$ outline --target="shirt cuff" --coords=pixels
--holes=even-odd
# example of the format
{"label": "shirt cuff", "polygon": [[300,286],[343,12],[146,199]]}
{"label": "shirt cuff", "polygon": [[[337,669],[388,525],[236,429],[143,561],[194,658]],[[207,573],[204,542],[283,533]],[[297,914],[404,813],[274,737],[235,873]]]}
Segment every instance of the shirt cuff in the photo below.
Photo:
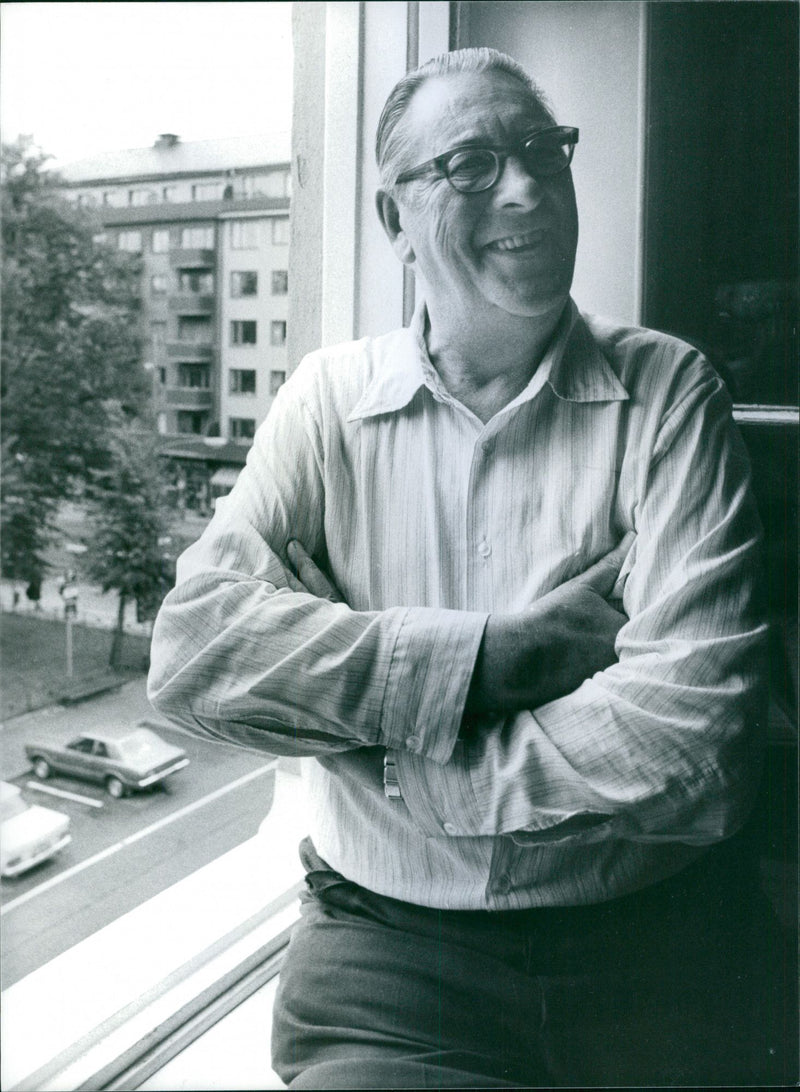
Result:
{"label": "shirt cuff", "polygon": [[449,762],[460,731],[469,686],[488,617],[485,613],[415,607],[407,610],[399,631],[390,666],[384,697],[378,742],[388,748],[423,756],[426,760],[441,764]]}

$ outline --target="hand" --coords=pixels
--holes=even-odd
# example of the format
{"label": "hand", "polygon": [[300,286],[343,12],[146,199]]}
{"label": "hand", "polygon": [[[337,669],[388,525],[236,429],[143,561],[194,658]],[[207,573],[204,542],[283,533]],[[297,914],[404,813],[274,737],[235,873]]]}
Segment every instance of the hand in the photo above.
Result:
{"label": "hand", "polygon": [[343,598],[336,587],[323,571],[319,568],[299,542],[293,540],[288,543],[287,550],[288,559],[296,574],[288,573],[289,588],[297,592],[307,592],[319,598],[326,599],[332,602],[344,602]]}
{"label": "hand", "polygon": [[615,638],[628,617],[607,602],[634,538],[630,532],[616,548],[587,570],[547,594],[521,614],[490,615],[484,634],[466,704],[465,714],[470,717],[531,709],[573,691],[595,673],[616,662]]}

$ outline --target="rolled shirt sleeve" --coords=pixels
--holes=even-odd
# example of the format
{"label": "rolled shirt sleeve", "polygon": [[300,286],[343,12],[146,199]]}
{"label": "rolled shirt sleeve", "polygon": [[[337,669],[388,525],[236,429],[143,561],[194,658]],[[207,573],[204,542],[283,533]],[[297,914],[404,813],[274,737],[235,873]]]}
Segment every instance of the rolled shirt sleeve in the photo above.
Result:
{"label": "rolled shirt sleeve", "polygon": [[748,814],[759,775],[761,733],[765,720],[763,679],[766,633],[760,593],[760,528],[750,489],[747,456],[732,421],[728,396],[720,381],[709,371],[662,417],[640,493],[631,504],[636,541],[622,601],[629,619],[617,637],[618,662],[588,680],[572,694],[488,726],[472,743],[459,744],[444,772],[408,753],[398,755],[397,769],[409,811],[428,833],[453,836],[510,834],[523,844],[622,838],[635,841],[710,844],[736,831]]}

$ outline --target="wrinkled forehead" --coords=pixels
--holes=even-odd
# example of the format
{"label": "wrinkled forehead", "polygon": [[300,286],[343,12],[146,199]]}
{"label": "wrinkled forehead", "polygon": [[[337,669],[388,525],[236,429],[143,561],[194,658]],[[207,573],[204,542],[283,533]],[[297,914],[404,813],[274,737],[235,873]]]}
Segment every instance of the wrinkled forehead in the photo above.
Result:
{"label": "wrinkled forehead", "polygon": [[490,144],[502,143],[525,136],[534,126],[554,124],[550,114],[529,88],[509,73],[491,70],[477,73],[470,72],[431,77],[415,93],[402,120],[403,140],[409,155],[416,162],[431,158],[460,144],[484,141]]}

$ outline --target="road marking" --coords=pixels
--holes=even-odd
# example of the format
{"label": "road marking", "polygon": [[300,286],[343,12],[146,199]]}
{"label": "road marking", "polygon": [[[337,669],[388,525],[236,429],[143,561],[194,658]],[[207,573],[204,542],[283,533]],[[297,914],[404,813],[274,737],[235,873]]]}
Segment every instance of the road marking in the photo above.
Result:
{"label": "road marking", "polygon": [[104,808],[103,802],[53,787],[44,785],[38,782],[30,780],[26,782],[26,787],[33,790],[68,799],[83,804],[98,808]]}
{"label": "road marking", "polygon": [[24,904],[36,896],[55,886],[160,829],[235,789],[276,768],[278,764],[277,759],[264,766],[259,768],[222,787],[127,837],[67,870],[55,876],[0,907],[0,916],[15,908]]}

